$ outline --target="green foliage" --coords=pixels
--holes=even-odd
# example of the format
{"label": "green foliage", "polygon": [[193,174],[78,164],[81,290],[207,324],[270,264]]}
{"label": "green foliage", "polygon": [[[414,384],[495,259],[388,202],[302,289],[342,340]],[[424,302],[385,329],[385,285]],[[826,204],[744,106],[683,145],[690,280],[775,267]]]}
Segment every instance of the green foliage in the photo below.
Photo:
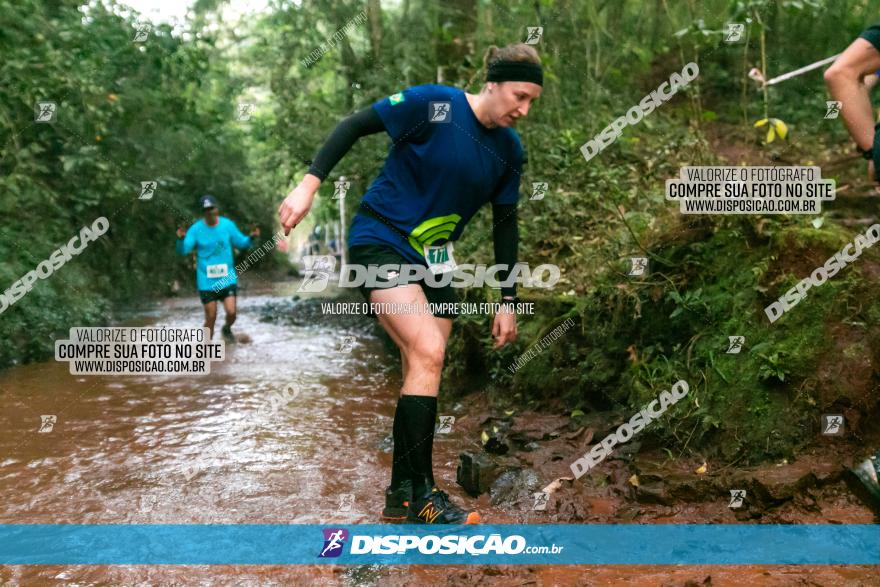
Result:
{"label": "green foliage", "polygon": [[[0,0],[0,51],[3,55],[0,73],[0,212],[4,216],[0,245],[4,261],[2,290],[8,287],[99,216],[108,217],[111,230],[8,309],[0,316],[0,364],[34,359],[51,348],[51,336],[75,325],[107,321],[110,302],[165,293],[176,278],[188,289],[193,288],[193,268],[174,254],[175,227],[197,220],[196,199],[205,192],[217,195],[224,214],[243,224],[258,223],[269,233],[278,192],[258,191],[242,126],[235,119],[236,97],[241,87],[218,56],[210,34],[187,40],[166,26],[153,27],[146,42],[133,42],[137,19],[114,4],[96,4],[80,9],[78,3]],[[39,100],[58,104],[55,122],[35,124],[34,107]],[[159,180],[153,200],[139,200],[141,181]]]}

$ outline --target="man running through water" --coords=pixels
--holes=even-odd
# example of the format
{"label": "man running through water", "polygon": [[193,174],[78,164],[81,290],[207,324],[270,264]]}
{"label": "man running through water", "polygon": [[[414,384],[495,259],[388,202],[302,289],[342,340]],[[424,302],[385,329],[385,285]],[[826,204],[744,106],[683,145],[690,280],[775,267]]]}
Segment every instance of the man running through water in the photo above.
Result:
{"label": "man running through water", "polygon": [[[321,182],[359,137],[385,130],[393,142],[381,172],[369,187],[352,222],[348,241],[350,262],[354,265],[418,265],[440,273],[455,265],[452,247],[473,215],[486,203],[492,202],[495,263],[507,266],[497,276],[502,284],[517,261],[518,235],[516,209],[524,153],[518,135],[511,127],[529,112],[530,104],[542,93],[543,73],[535,48],[521,43],[499,49],[491,46],[484,59],[488,76],[479,94],[468,94],[459,89],[441,85],[418,85],[383,99],[342,121],[319,151],[307,174],[278,208],[285,234],[306,216]],[[432,446],[437,410],[437,399],[446,346],[454,313],[378,314],[378,321],[400,349],[404,380],[394,417],[393,431],[394,447],[390,486],[386,490],[383,518],[427,523],[480,523],[479,513],[458,507],[435,485],[432,468]],[[454,303],[457,298],[452,286],[433,287],[423,280],[393,287],[361,287],[369,303],[415,305]],[[496,349],[516,339],[517,329],[512,310],[495,315],[492,330]],[[515,287],[501,287],[505,310],[515,303]],[[397,282],[394,273],[387,274],[392,284]]]}
{"label": "man running through water", "polygon": [[[868,174],[871,181],[877,181],[880,169],[880,134],[875,123],[868,91],[878,80],[876,73],[880,68],[880,22],[867,28],[835,61],[824,74],[824,79],[833,98],[841,103],[841,112],[847,129],[864,158],[868,160]],[[880,451],[850,470],[867,491],[868,497],[876,506],[880,506]]]}
{"label": "man running through water", "polygon": [[217,313],[217,302],[222,301],[225,311],[225,323],[222,329],[222,336],[226,342],[235,342],[231,328],[236,319],[237,276],[234,268],[233,247],[241,250],[249,248],[252,243],[252,238],[259,237],[261,231],[256,226],[251,232],[250,237],[244,235],[232,221],[225,217],[220,216],[216,201],[212,195],[205,195],[200,200],[200,206],[203,211],[204,218],[195,223],[186,231],[182,225],[177,230],[176,250],[179,255],[186,256],[196,249],[197,259],[196,279],[199,295],[204,308],[205,316],[204,325],[210,329],[210,335],[212,339]]}

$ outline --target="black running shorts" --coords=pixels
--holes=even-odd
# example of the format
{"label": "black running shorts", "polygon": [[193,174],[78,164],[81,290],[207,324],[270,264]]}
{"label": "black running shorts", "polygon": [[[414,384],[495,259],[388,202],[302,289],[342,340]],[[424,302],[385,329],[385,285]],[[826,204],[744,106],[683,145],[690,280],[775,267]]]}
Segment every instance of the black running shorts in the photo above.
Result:
{"label": "black running shorts", "polygon": [[[379,266],[386,264],[402,265],[412,263],[389,245],[358,245],[350,247],[348,263],[352,265],[360,265],[367,267],[372,265]],[[433,287],[422,280],[414,282],[421,286],[428,303],[437,306],[445,304],[443,312],[439,308],[431,307],[434,316],[438,317],[454,319],[457,314],[450,305],[459,302],[457,293],[451,284],[441,287]],[[360,291],[369,303],[371,290],[384,288],[376,287],[359,286]],[[374,315],[371,311],[370,315]]]}
{"label": "black running shorts", "polygon": [[209,290],[199,290],[200,299],[202,304],[206,304],[217,301],[221,301],[230,296],[237,297],[237,285],[231,285],[217,291]]}

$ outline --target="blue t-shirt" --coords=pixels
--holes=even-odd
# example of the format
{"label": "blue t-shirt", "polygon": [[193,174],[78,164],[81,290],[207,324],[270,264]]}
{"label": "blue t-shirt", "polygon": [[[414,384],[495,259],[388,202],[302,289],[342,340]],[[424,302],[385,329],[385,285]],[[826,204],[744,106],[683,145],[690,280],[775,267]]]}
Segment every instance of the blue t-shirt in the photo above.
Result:
{"label": "blue t-shirt", "polygon": [[[517,204],[524,149],[514,129],[501,127],[490,129],[480,123],[462,90],[445,85],[417,85],[372,104],[393,141],[381,172],[370,185],[362,200],[385,220],[380,220],[364,214],[355,214],[348,239],[349,246],[368,244],[385,244],[394,248],[411,262],[425,264],[424,245],[434,246],[458,239],[468,221],[487,202],[498,204]],[[438,109],[431,103],[441,103]]]}
{"label": "blue t-shirt", "polygon": [[176,244],[177,254],[186,255],[195,249],[197,256],[197,289],[201,291],[211,291],[216,283],[223,282],[223,288],[237,283],[237,276],[234,269],[233,248],[246,249],[251,245],[252,239],[241,232],[232,220],[221,216],[215,226],[210,226],[202,219],[191,226],[183,239],[178,239]]}

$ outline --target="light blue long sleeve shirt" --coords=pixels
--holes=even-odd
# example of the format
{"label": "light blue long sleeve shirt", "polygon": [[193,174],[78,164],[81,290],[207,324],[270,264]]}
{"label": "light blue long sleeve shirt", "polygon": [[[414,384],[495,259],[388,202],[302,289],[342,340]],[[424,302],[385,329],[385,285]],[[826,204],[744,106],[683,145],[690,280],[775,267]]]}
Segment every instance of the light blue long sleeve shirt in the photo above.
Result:
{"label": "light blue long sleeve shirt", "polygon": [[183,239],[178,239],[176,245],[177,253],[184,256],[195,250],[197,257],[197,289],[201,291],[210,291],[215,283],[224,281],[224,287],[237,284],[237,277],[234,266],[233,247],[241,250],[249,248],[253,240],[241,232],[233,221],[221,216],[216,226],[210,226],[202,219],[191,226]]}

